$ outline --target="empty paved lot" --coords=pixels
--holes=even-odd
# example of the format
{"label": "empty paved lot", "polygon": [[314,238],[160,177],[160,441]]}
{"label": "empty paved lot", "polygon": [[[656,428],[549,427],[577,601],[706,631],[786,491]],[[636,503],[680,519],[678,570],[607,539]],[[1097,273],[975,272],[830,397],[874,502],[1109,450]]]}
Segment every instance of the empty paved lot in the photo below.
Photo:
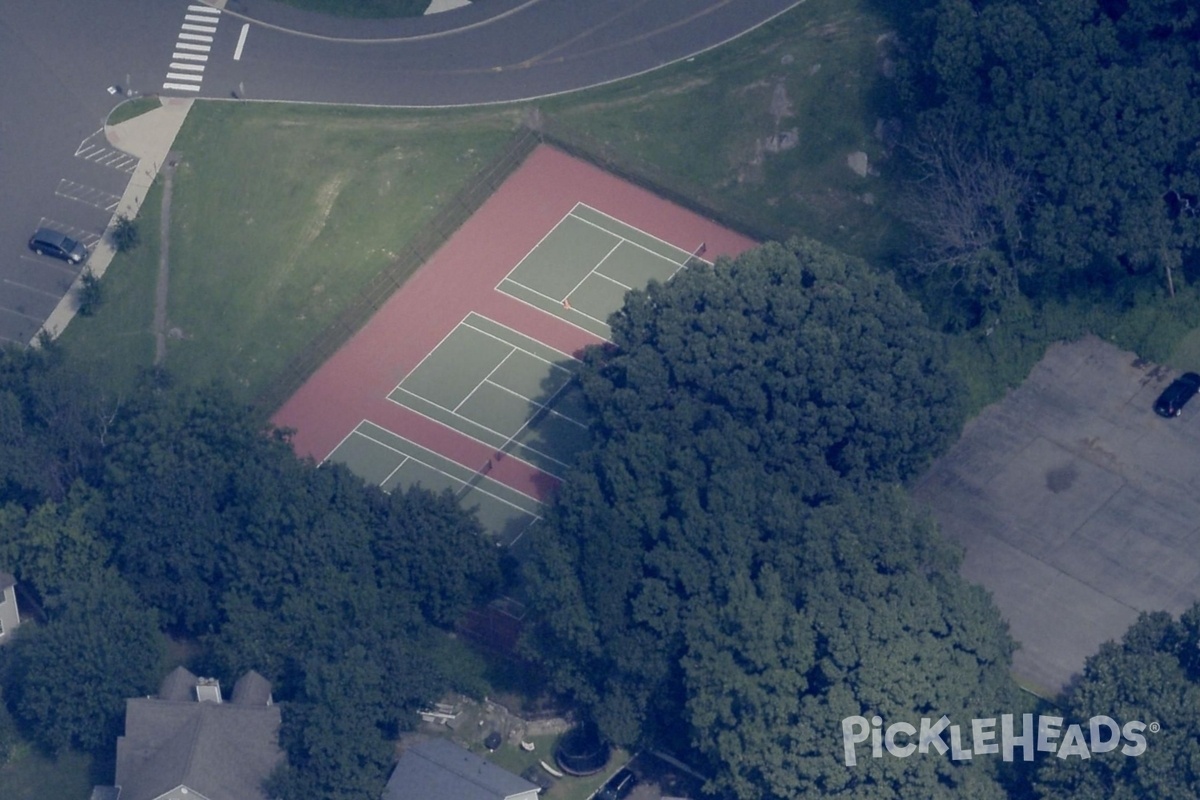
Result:
{"label": "empty paved lot", "polygon": [[932,509],[946,534],[966,547],[962,575],[990,589],[1020,648],[1013,658],[1016,675],[1043,692],[1056,693],[1066,685],[1103,641],[1119,638],[1141,611],[1166,610],[1176,615],[1200,599],[1200,398],[1186,408],[1181,419],[1163,420],[1150,410],[1155,397],[1176,374],[1093,337],[1075,343],[1053,346],[1022,386],[969,422],[960,441],[920,481],[914,495]]}

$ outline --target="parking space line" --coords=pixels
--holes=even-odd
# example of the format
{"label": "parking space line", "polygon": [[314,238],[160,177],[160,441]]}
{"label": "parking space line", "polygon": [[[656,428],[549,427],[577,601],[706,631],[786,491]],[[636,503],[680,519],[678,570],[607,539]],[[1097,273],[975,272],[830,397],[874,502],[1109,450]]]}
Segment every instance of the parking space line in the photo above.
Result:
{"label": "parking space line", "polygon": [[46,296],[57,301],[62,298],[62,293],[54,293],[16,281],[7,278],[1,279],[3,283],[17,287],[28,291]]}
{"label": "parking space line", "polygon": [[0,305],[0,312],[6,312],[32,321],[39,324],[39,325],[44,322],[44,318],[35,317],[15,309]]}

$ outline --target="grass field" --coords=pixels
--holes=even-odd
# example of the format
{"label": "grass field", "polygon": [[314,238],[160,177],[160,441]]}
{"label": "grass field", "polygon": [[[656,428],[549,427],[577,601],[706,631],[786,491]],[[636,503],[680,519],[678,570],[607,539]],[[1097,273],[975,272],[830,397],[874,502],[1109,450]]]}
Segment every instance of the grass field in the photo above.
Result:
{"label": "grass field", "polygon": [[[510,137],[518,122],[516,111],[417,115],[400,112],[214,103],[196,106],[174,146],[182,159],[176,171],[171,217],[168,369],[193,381],[220,380],[252,397],[305,344],[346,305],[369,279],[381,271],[445,200]],[[94,317],[75,319],[62,338],[72,352],[122,381],[153,360],[153,295],[158,259],[160,180],[138,216],[142,245],[130,254],[120,256],[106,275],[106,304]]]}
{"label": "grass field", "polygon": [[21,745],[12,760],[0,767],[0,798],[7,800],[82,800],[90,795],[93,784],[91,757],[71,751],[52,759],[39,753],[27,745]]}

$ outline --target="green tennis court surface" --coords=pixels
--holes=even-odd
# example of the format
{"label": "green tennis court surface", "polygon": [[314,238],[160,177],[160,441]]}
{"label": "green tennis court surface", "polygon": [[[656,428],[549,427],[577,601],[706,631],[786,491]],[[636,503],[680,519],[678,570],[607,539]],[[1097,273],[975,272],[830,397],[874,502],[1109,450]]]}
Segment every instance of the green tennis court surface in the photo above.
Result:
{"label": "green tennis court surface", "polygon": [[329,460],[344,464],[364,480],[380,485],[386,492],[418,486],[436,493],[448,490],[454,494],[464,508],[475,511],[484,530],[492,534],[500,544],[513,545],[539,516],[539,503],[521,493],[376,425],[363,420],[329,456]]}
{"label": "green tennis court surface", "polygon": [[472,312],[443,339],[389,395],[388,399],[505,453],[561,478],[577,452],[590,442],[581,392],[572,379],[579,366],[576,360],[518,332]]}
{"label": "green tennis court surface", "polygon": [[[612,337],[606,319],[622,308],[625,294],[632,289],[644,289],[652,280],[665,282],[692,258],[692,254],[581,203],[575,206],[496,287],[501,292],[607,339]],[[702,251],[703,242],[696,242],[696,250]]]}

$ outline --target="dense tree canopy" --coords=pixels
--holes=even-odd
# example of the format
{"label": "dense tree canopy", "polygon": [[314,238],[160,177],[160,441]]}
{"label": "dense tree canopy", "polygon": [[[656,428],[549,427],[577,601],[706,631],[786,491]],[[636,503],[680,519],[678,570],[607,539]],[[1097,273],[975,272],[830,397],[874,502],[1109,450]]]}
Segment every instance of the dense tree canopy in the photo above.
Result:
{"label": "dense tree canopy", "polygon": [[1086,725],[1093,716],[1106,715],[1121,725],[1134,721],[1157,725],[1143,734],[1148,742],[1144,753],[1132,757],[1117,750],[1093,754],[1088,760],[1047,758],[1039,763],[1036,787],[1041,798],[1072,797],[1101,797],[1128,800],[1144,798],[1200,798],[1200,692],[1200,605],[1194,606],[1177,621],[1164,612],[1143,615],[1118,643],[1106,643],[1087,663],[1082,680],[1072,689],[1063,718]]}
{"label": "dense tree canopy", "polygon": [[[944,145],[953,128],[953,159],[967,166],[964,175],[1005,172],[1031,185],[1009,208],[1020,210],[1020,228],[993,226],[978,251],[981,259],[992,258],[998,249],[1014,270],[1039,276],[1054,286],[1063,273],[1086,268],[1091,274],[1155,272],[1161,276],[1195,258],[1200,238],[1200,13],[1195,3],[1152,0],[1111,1],[1078,0],[1032,3],[1021,0],[942,0],[928,19],[927,38],[909,49],[925,100],[933,104],[926,125]],[[950,226],[962,220],[945,215]]]}
{"label": "dense tree canopy", "polygon": [[[120,402],[108,402],[50,346],[43,351],[0,353],[0,414],[13,423],[0,437],[0,464],[48,464],[50,477],[13,467],[0,476],[0,567],[14,572],[46,617],[21,629],[12,647],[4,648],[4,700],[41,743],[53,748],[73,746],[112,752],[126,698],[152,693],[164,671],[162,627],[201,644],[196,669],[230,680],[253,668],[274,681],[276,699],[286,701],[284,737],[292,766],[276,780],[294,797],[376,798],[386,778],[391,739],[411,720],[414,707],[450,689],[457,669],[448,662],[445,632],[469,606],[494,591],[500,577],[497,550],[451,496],[417,490],[385,495],[339,466],[319,467],[297,460],[282,433],[264,429],[257,417],[216,388],[177,389],[157,374]],[[65,442],[63,429],[80,438]]]}
{"label": "dense tree canopy", "polygon": [[1008,634],[986,597],[957,578],[957,558],[893,484],[912,475],[946,441],[959,422],[958,384],[942,365],[939,340],[893,283],[858,262],[803,242],[768,246],[712,268],[689,269],[670,283],[632,294],[614,323],[615,347],[590,353],[581,380],[606,437],[572,471],[541,534],[532,581],[546,623],[536,644],[562,686],[587,706],[606,735],[623,744],[646,740],[688,747],[712,769],[711,791],[749,800],[798,797],[814,792],[858,797],[951,796],[999,796],[987,764],[964,767],[937,759],[876,761],[854,772],[841,763],[840,721],[865,710],[909,718],[934,707],[951,714],[994,711],[1011,701]]}

